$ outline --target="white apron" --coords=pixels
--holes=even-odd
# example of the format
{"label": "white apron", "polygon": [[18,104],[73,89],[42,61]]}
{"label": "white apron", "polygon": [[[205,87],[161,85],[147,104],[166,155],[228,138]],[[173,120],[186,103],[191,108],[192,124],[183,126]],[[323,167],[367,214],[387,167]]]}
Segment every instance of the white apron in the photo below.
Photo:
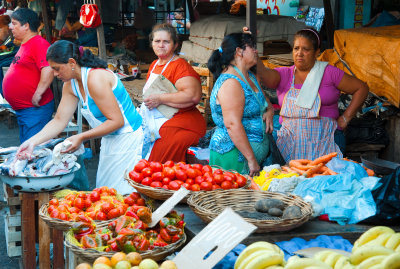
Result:
{"label": "white apron", "polygon": [[[124,173],[126,170],[131,171],[136,163],[142,158],[143,136],[143,132],[140,126],[136,131],[132,132],[123,130],[120,134],[110,134],[102,137],[101,142],[99,161],[96,180],[96,188],[103,186],[114,188],[122,195],[131,193],[137,191],[131,186],[130,186],[124,178]],[[103,123],[94,117],[88,106],[88,98],[89,94],[87,86],[87,73],[82,72],[82,82],[86,98],[84,100],[79,90],[77,91],[82,104],[81,112],[82,114],[89,124],[91,128],[95,128]]]}
{"label": "white apron", "polygon": [[[161,127],[168,119],[156,108],[149,110],[143,101],[140,108],[140,113],[147,129],[149,133],[150,145],[145,147],[149,147],[146,156],[142,156],[147,160],[149,156],[156,140],[160,138],[159,131]],[[160,74],[154,74],[153,72],[155,68],[158,64],[159,60],[155,64],[150,72],[150,75],[143,88],[143,93],[149,88],[150,88],[152,84],[158,76],[162,74],[174,57],[175,55],[174,54],[170,60],[167,63],[162,70]]]}

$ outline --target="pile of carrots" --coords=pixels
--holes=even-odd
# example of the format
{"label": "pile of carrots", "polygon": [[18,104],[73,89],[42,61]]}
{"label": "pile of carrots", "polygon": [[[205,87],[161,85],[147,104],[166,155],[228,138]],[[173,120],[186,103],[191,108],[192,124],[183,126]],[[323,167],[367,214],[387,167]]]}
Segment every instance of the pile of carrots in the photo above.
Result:
{"label": "pile of carrots", "polygon": [[[333,152],[326,155],[320,157],[314,160],[302,159],[295,160],[291,160],[287,166],[282,166],[282,170],[289,172],[295,172],[308,178],[324,175],[336,175],[337,173],[328,168],[326,165],[331,159],[337,156],[337,152]],[[367,172],[369,176],[373,176],[375,174],[374,171],[363,166]],[[356,162],[351,160],[344,158],[344,160],[349,161]]]}

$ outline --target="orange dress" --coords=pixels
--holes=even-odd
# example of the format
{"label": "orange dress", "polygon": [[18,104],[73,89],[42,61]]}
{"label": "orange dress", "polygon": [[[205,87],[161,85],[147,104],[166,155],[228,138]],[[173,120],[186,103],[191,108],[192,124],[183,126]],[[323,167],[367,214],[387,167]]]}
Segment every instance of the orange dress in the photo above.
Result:
{"label": "orange dress", "polygon": [[[180,109],[174,116],[162,125],[159,131],[161,138],[157,139],[150,154],[149,161],[156,161],[164,163],[169,160],[176,162],[182,161],[186,161],[186,151],[191,146],[197,145],[199,139],[205,135],[206,129],[206,122],[196,106]],[[192,76],[200,81],[200,77],[197,73],[185,60],[180,58],[174,61],[170,62],[163,75],[174,84],[175,84],[178,79],[188,76]],[[157,65],[153,71],[154,74],[160,74],[164,66],[165,65]],[[155,60],[148,69],[151,70],[156,62]]]}

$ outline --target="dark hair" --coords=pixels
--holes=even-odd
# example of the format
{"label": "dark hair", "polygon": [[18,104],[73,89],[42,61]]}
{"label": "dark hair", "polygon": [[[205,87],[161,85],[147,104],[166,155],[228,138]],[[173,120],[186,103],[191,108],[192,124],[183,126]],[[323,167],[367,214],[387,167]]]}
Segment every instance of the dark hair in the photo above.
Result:
{"label": "dark hair", "polygon": [[312,43],[314,50],[318,50],[320,47],[321,43],[320,41],[321,39],[318,32],[313,28],[304,28],[306,29],[299,30],[294,36],[294,40],[299,37],[303,37],[306,38]]}
{"label": "dark hair", "polygon": [[51,61],[62,64],[66,64],[71,57],[76,61],[78,65],[82,67],[99,68],[107,68],[107,62],[93,55],[91,51],[87,49],[83,51],[83,47],[79,47],[79,46],[69,41],[65,40],[58,40],[48,48],[46,57],[47,61],[51,60]]}
{"label": "dark hair", "polygon": [[32,32],[37,32],[38,29],[40,24],[39,18],[37,14],[37,13],[30,9],[26,8],[19,8],[11,14],[11,18],[18,21],[21,25],[25,25],[27,22],[29,25],[29,27]]}
{"label": "dark hair", "polygon": [[169,33],[174,44],[176,44],[179,42],[179,38],[176,29],[171,24],[167,23],[163,23],[161,24],[157,24],[153,27],[152,31],[149,36],[150,43],[152,43],[154,37],[154,33],[160,31],[165,31]]}
{"label": "dark hair", "polygon": [[[214,78],[217,79],[221,73],[231,62],[234,58],[236,52],[236,48],[246,49],[246,45],[255,48],[256,46],[254,39],[251,34],[243,33],[233,33],[224,37],[220,49],[214,50],[207,63],[209,69],[213,74]],[[255,67],[250,69],[255,73]]]}

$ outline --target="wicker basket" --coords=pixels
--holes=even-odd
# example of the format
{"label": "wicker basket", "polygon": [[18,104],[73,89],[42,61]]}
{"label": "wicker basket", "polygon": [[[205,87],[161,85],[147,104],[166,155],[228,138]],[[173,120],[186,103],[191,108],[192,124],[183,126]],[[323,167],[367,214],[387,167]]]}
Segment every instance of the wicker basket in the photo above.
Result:
{"label": "wicker basket", "polygon": [[[151,198],[159,200],[166,200],[172,196],[175,192],[175,191],[162,188],[156,188],[140,184],[130,179],[126,171],[124,177],[126,181],[140,193],[145,195]],[[209,193],[213,193],[223,191],[218,189],[219,190],[207,191],[200,191],[196,192],[190,191],[190,192],[185,198],[180,201],[187,204],[187,199],[194,193],[201,193],[205,192]],[[247,182],[245,186],[239,189],[246,189],[250,186],[251,182],[250,178],[248,176],[244,176],[247,178]]]}
{"label": "wicker basket", "polygon": [[[101,256],[105,256],[111,258],[116,252],[113,251],[109,252],[101,252],[94,249],[84,249],[77,246],[71,243],[67,236],[65,236],[64,245],[72,251],[73,253],[86,262],[93,263],[97,258]],[[168,245],[164,247],[157,247],[152,250],[145,251],[143,252],[139,252],[143,259],[148,258],[158,261],[162,260],[166,257],[174,252],[182,246],[186,241],[186,236],[187,235],[183,234],[182,238],[176,242]]]}
{"label": "wicker basket", "polygon": [[278,199],[282,201],[287,205],[295,205],[301,208],[302,217],[293,219],[288,219],[276,218],[269,220],[262,220],[247,218],[243,218],[248,222],[253,224],[259,228],[254,232],[259,233],[285,231],[293,229],[308,221],[313,212],[310,204],[302,200],[299,196],[291,195],[286,195],[278,193],[252,190],[237,189],[233,190],[226,190],[218,192],[208,192],[196,193],[190,196],[187,202],[193,212],[206,222],[210,222],[220,214],[226,207],[230,207],[235,211],[243,210],[254,211],[255,202],[261,199],[272,198]]}
{"label": "wicker basket", "polygon": [[[51,228],[58,230],[64,231],[68,231],[73,226],[74,222],[72,221],[67,221],[54,218],[50,217],[47,212],[49,205],[49,203],[44,203],[39,210],[39,215],[42,220]],[[117,218],[101,221],[95,220],[96,226],[97,228],[101,228],[106,226],[111,222]]]}

